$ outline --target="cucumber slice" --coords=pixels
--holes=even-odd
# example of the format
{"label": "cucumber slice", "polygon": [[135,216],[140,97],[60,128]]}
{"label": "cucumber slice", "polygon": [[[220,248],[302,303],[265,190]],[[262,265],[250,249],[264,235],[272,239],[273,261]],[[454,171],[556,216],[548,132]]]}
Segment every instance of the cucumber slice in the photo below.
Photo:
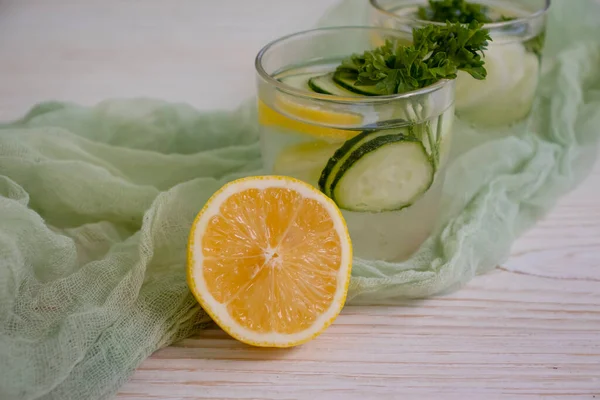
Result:
{"label": "cucumber slice", "polygon": [[355,72],[344,70],[339,70],[333,73],[333,81],[342,87],[348,90],[361,95],[371,96],[375,96],[382,95],[382,93],[376,89],[375,84],[371,85],[361,85],[359,86],[355,85],[357,75]]}
{"label": "cucumber slice", "polygon": [[308,87],[315,92],[319,93],[339,96],[354,97],[359,97],[360,95],[356,93],[343,88],[336,84],[333,80],[333,72],[328,74],[322,75],[310,78],[308,81]]}
{"label": "cucumber slice", "polygon": [[365,211],[376,212],[398,210],[412,205],[433,184],[435,169],[422,143],[416,139],[397,134],[391,134],[377,137],[368,141],[350,154],[343,163],[332,182],[329,190],[332,198],[340,208],[352,211]]}
{"label": "cucumber slice", "polygon": [[279,79],[281,82],[298,89],[306,90],[310,90],[307,82],[311,78],[315,76],[315,74],[308,74],[304,73],[302,74],[295,75],[284,77]]}
{"label": "cucumber slice", "polygon": [[330,190],[331,184],[335,178],[339,169],[350,155],[357,149],[368,141],[380,136],[394,134],[401,134],[405,133],[405,129],[398,129],[395,130],[364,131],[352,138],[348,140],[340,147],[338,149],[328,161],[323,169],[318,183],[321,191],[330,197],[331,197],[331,192]]}

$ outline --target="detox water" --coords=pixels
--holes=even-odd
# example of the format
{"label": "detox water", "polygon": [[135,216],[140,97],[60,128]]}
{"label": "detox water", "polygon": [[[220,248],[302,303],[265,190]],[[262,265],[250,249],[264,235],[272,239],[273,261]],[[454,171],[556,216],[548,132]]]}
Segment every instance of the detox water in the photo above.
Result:
{"label": "detox water", "polygon": [[[320,176],[329,159],[345,141],[365,130],[378,131],[386,130],[389,120],[406,112],[406,107],[387,107],[385,111],[373,112],[367,126],[344,130],[327,127],[329,121],[334,122],[344,118],[353,119],[352,107],[348,107],[348,113],[334,113],[319,107],[294,103],[293,99],[282,97],[279,102],[273,100],[273,94],[268,87],[259,88],[260,139],[264,164],[268,173],[291,176],[317,187]],[[397,261],[405,259],[414,253],[434,228],[438,213],[446,161],[449,149],[454,112],[454,105],[450,104],[435,116],[421,123],[442,136],[439,152],[439,164],[431,187],[411,205],[398,211],[362,212],[342,210],[352,238],[355,256],[366,259]],[[294,81],[303,82],[307,76],[322,74],[333,71],[340,61],[321,63],[286,69],[274,75],[276,79],[286,82]],[[400,125],[396,124],[388,130],[413,129],[407,121],[404,127]],[[302,121],[303,117],[308,115],[319,122],[310,124]],[[378,188],[383,191],[393,189],[395,181],[387,181],[388,188]],[[393,175],[401,179],[403,171],[396,171]],[[424,138],[424,146],[431,151],[430,143]]]}

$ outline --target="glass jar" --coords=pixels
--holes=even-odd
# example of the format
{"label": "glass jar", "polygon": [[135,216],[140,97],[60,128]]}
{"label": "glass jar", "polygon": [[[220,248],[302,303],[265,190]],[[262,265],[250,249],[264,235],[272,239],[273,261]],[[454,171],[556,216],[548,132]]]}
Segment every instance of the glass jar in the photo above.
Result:
{"label": "glass jar", "polygon": [[[475,0],[471,2],[484,5],[489,11],[490,19],[499,20],[507,17],[511,20],[483,24],[484,28],[489,30],[492,41],[485,52],[485,65],[488,73],[486,80],[478,81],[463,71],[459,72],[456,84],[456,110],[459,117],[475,126],[494,127],[510,125],[527,117],[531,110],[539,80],[542,50],[544,43],[547,11],[550,5],[550,0]],[[427,5],[427,0],[370,0],[370,23],[375,26],[397,29],[406,32],[411,32],[413,28],[423,27],[428,24],[445,25],[445,23],[426,21],[418,18],[418,7]]]}
{"label": "glass jar", "polygon": [[345,57],[374,48],[384,37],[410,41],[411,34],[394,30],[363,27],[341,27],[316,29],[286,36],[267,45],[259,53],[256,59],[261,150],[266,173],[295,177],[317,187],[334,199],[342,211],[348,225],[353,244],[355,256],[365,259],[397,261],[408,258],[429,235],[436,221],[453,124],[455,84],[453,80],[443,80],[423,89],[401,94],[381,96],[352,96],[323,94],[312,91],[306,83],[307,77],[318,76],[334,70]]}

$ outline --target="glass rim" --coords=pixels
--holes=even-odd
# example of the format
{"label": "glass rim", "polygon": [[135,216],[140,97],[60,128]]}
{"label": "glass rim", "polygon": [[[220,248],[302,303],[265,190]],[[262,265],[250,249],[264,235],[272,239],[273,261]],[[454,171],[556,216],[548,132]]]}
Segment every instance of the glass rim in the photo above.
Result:
{"label": "glass rim", "polygon": [[288,94],[308,99],[318,100],[332,103],[355,104],[363,104],[384,103],[397,100],[409,99],[413,97],[430,93],[440,90],[452,80],[446,79],[442,79],[426,87],[403,93],[390,95],[372,96],[349,97],[309,92],[301,89],[295,88],[280,81],[274,78],[271,74],[267,73],[262,64],[262,60],[266,53],[274,46],[290,39],[317,32],[355,30],[387,32],[396,36],[402,32],[396,29],[366,26],[336,26],[328,27],[316,28],[297,32],[283,36],[268,43],[259,51],[255,59],[255,68],[260,77],[279,90]]}
{"label": "glass rim", "polygon": [[[535,19],[547,13],[551,4],[551,0],[545,0],[543,7],[533,13],[529,14],[526,16],[517,18],[513,20],[485,23],[483,24],[483,28],[493,29],[500,28],[505,28]],[[442,22],[423,20],[418,18],[404,17],[398,15],[386,9],[380,4],[380,0],[369,0],[370,5],[378,11],[388,16],[397,20],[414,22],[441,26],[445,26],[447,22]]]}

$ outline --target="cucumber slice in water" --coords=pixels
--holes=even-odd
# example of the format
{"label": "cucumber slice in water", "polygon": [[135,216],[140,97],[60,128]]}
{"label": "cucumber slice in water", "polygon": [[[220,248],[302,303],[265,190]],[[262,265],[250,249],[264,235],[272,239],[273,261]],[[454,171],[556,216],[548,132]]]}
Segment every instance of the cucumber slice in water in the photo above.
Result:
{"label": "cucumber slice in water", "polygon": [[328,74],[322,75],[310,78],[308,81],[308,87],[315,92],[319,93],[339,96],[352,97],[360,97],[360,95],[354,92],[347,90],[336,84],[333,80],[333,72]]}
{"label": "cucumber slice in water", "polygon": [[330,187],[340,168],[351,154],[362,145],[371,140],[380,136],[395,134],[404,134],[406,129],[399,129],[397,130],[364,131],[352,138],[346,141],[332,156],[324,167],[319,180],[319,187],[322,192],[331,197]]}
{"label": "cucumber slice in water", "polygon": [[293,87],[297,89],[307,90],[311,90],[307,82],[312,78],[320,75],[321,74],[309,73],[302,73],[302,74],[286,76],[279,79],[281,82]]}
{"label": "cucumber slice in water", "polygon": [[351,71],[337,70],[333,75],[333,81],[342,87],[357,94],[369,96],[373,96],[382,95],[382,93],[376,89],[375,84],[371,85],[361,85],[359,86],[355,85],[357,74]]}
{"label": "cucumber slice in water", "polygon": [[356,149],[348,156],[340,167],[329,188],[330,196],[340,208],[352,211],[367,211],[376,212],[398,210],[409,206],[428,190],[434,179],[435,169],[422,143],[416,139],[396,134],[379,136],[368,141]]}
{"label": "cucumber slice in water", "polygon": [[358,97],[368,95],[381,95],[373,86],[355,86],[356,77],[356,73],[351,71],[342,70],[325,74],[305,73],[283,77],[278,79],[283,83],[298,89],[312,91],[317,93],[348,97]]}

